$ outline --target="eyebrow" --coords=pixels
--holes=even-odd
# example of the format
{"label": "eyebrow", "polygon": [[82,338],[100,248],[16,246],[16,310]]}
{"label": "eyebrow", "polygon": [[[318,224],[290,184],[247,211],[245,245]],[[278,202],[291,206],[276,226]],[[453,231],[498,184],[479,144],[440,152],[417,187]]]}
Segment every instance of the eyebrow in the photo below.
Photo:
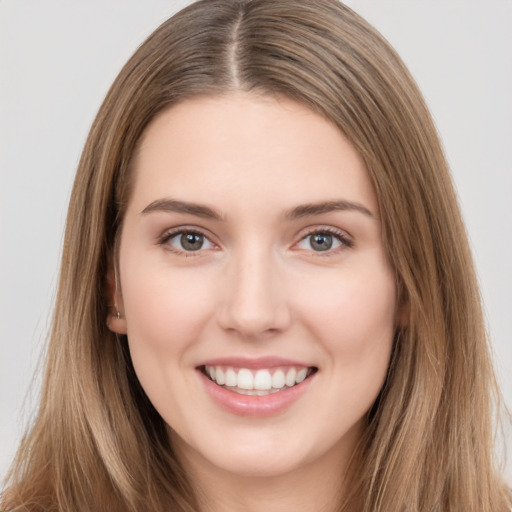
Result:
{"label": "eyebrow", "polygon": [[292,220],[328,213],[335,211],[355,211],[363,214],[371,218],[375,218],[371,211],[360,203],[344,200],[332,200],[330,201],[300,205],[290,210],[285,214],[286,218]]}
{"label": "eyebrow", "polygon": [[164,212],[183,213],[209,219],[220,220],[224,220],[224,217],[217,211],[207,206],[195,203],[188,202],[172,199],[159,199],[154,201],[144,208],[141,213],[146,214],[154,212]]}
{"label": "eyebrow", "polygon": [[[293,208],[285,213],[285,218],[292,220],[319,215],[336,211],[354,211],[359,212],[371,218],[375,218],[372,212],[360,203],[344,200],[331,200],[327,201],[300,205]],[[203,218],[223,221],[224,217],[222,214],[210,207],[196,203],[189,202],[172,199],[158,199],[151,203],[142,210],[141,214],[146,214],[154,212],[165,212],[189,214]]]}

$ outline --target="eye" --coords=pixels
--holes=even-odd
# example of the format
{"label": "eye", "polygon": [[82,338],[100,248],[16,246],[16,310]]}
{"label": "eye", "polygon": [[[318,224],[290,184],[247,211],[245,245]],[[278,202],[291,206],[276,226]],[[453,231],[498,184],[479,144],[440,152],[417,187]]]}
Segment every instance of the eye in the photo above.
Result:
{"label": "eye", "polygon": [[214,248],[215,246],[205,235],[199,232],[191,231],[181,231],[168,234],[161,242],[163,245],[167,244],[179,252],[197,252],[202,250]]}
{"label": "eye", "polygon": [[345,246],[350,248],[352,244],[344,234],[327,230],[320,230],[308,234],[301,239],[297,245],[298,248],[304,250],[311,250],[315,252],[326,252],[335,250]]}

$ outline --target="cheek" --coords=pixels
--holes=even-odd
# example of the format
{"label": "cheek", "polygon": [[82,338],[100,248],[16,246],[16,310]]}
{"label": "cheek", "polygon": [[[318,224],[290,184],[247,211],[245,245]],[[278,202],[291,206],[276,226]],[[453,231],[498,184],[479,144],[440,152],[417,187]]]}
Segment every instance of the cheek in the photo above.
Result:
{"label": "cheek", "polygon": [[[353,271],[340,272],[339,279],[330,279],[321,285],[317,282],[315,286],[310,287],[308,295],[304,297],[303,311],[307,311],[307,322],[329,353],[338,357],[337,363],[348,367],[364,362],[387,365],[393,337],[395,332],[396,294],[393,273],[385,267],[373,271],[364,273]],[[367,270],[373,267],[367,266]]]}
{"label": "cheek", "polygon": [[148,350],[154,350],[160,352],[177,352],[197,338],[204,319],[209,315],[208,309],[212,303],[211,291],[199,276],[186,272],[174,272],[166,266],[153,265],[149,271],[136,271],[126,264],[124,276],[131,276],[123,281],[123,300],[127,324],[127,333],[132,345],[141,344]]}
{"label": "cheek", "polygon": [[209,316],[208,307],[212,305],[211,291],[202,284],[202,280],[185,272],[174,272],[166,265],[147,265],[145,269],[134,260],[125,262],[121,269],[123,303],[127,326],[127,335],[131,358],[139,381],[156,409],[163,415],[168,423],[174,424],[179,416],[180,406],[179,390],[190,388],[194,385],[189,379],[190,374],[182,371],[182,367],[190,364],[189,351],[199,339],[206,320]]}

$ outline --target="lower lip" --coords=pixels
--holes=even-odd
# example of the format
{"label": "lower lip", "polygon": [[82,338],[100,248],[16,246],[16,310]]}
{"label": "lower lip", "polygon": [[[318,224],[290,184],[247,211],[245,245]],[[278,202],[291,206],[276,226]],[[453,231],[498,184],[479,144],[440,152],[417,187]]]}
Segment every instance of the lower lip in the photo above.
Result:
{"label": "lower lip", "polygon": [[290,388],[286,388],[281,391],[262,396],[243,395],[226,389],[216,384],[200,371],[199,372],[208,393],[215,402],[223,409],[233,414],[241,416],[266,417],[277,415],[287,409],[303,395],[309,387],[314,376],[314,374],[302,382]]}

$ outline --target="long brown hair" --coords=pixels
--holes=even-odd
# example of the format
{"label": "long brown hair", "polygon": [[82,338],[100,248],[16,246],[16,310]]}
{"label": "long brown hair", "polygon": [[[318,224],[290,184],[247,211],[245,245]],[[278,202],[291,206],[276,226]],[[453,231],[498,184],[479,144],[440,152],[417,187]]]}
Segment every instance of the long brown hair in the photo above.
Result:
{"label": "long brown hair", "polygon": [[471,255],[449,173],[432,120],[417,87],[394,50],[371,26],[337,0],[203,0],[186,8],[159,27],[136,52],[115,80],[94,122],[81,157],[69,207],[58,292],[48,351],[39,412],[17,453],[1,503],[4,510],[57,511],[192,511],[198,509],[191,487],[169,444],[164,423],[145,395],[134,373],[125,339],[107,330],[109,306],[105,288],[109,266],[115,258],[115,246],[130,190],[130,164],[139,139],[148,123],[163,109],[193,96],[223,94],[238,90],[285,96],[306,105],[338,126],[363,157],[378,195],[385,247],[395,271],[400,300],[406,307],[409,319],[398,330],[385,386],[370,412],[353,479],[353,496],[365,512],[386,511],[420,512],[451,511],[505,512],[511,504],[493,461],[493,418],[497,397]]}

